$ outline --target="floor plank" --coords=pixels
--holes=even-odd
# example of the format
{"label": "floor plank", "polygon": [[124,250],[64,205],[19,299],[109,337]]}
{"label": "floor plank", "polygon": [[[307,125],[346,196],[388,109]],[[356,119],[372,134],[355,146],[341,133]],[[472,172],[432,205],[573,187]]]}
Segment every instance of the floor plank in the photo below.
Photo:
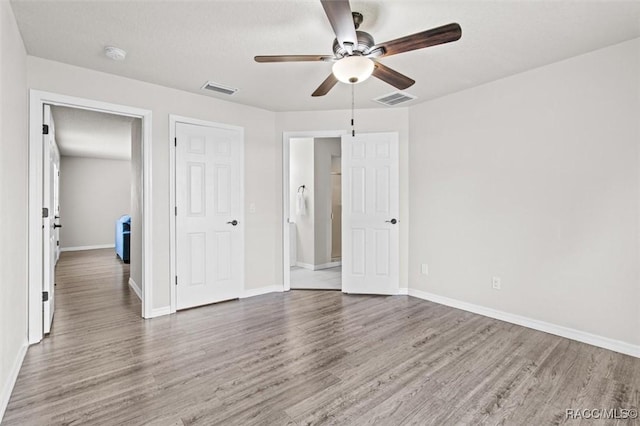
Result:
{"label": "floor plank", "polygon": [[604,424],[639,425],[639,420],[583,421],[566,419],[566,408],[638,409],[640,404],[640,360],[635,358],[407,296],[355,296],[333,291],[300,290],[256,297],[198,308],[151,320],[140,319],[140,302],[127,285],[129,267],[119,262],[111,249],[63,253],[57,268],[57,308],[52,332],[41,344],[30,346],[3,420],[6,425],[223,425],[398,424],[431,425],[484,424],[489,425]]}

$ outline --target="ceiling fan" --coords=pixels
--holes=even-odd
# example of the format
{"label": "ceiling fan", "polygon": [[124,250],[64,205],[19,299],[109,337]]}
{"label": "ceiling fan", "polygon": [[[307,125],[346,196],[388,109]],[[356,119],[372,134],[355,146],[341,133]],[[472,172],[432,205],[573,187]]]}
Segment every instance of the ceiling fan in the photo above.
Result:
{"label": "ceiling fan", "polygon": [[364,19],[361,13],[352,12],[348,0],[320,0],[326,14],[336,36],[333,45],[333,55],[289,55],[255,56],[255,61],[260,63],[277,62],[300,62],[307,61],[334,62],[333,71],[312,94],[313,97],[326,95],[339,81],[350,84],[355,84],[363,81],[372,75],[401,90],[405,89],[414,84],[414,80],[382,64],[378,59],[383,57],[455,41],[461,39],[461,28],[459,24],[453,23],[417,33],[375,45],[374,39],[369,33],[357,30]]}

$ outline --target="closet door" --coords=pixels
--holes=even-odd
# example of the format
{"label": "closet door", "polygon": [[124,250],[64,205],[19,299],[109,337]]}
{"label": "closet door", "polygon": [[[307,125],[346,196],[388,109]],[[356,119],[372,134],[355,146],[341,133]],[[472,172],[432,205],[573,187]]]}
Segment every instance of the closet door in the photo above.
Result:
{"label": "closet door", "polygon": [[219,127],[177,123],[176,128],[176,296],[177,310],[237,298],[241,295],[244,287],[244,227],[242,186],[243,168],[243,134],[242,129],[223,126]]}
{"label": "closet door", "polygon": [[343,185],[342,226],[343,292],[348,293],[381,294],[397,294],[399,289],[399,204],[398,133],[374,133],[370,134],[348,135],[342,136],[342,175]]}

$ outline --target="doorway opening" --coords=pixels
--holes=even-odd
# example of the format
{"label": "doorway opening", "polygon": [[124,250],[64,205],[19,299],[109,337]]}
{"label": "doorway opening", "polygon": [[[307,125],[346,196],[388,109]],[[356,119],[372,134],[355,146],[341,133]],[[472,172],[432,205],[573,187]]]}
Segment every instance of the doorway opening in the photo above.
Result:
{"label": "doorway opening", "polygon": [[[284,132],[283,140],[283,290],[287,291],[293,288],[318,289],[338,289],[336,284],[331,288],[321,279],[319,283],[312,277],[303,277],[311,283],[306,285],[294,282],[298,273],[311,274],[318,270],[340,266],[340,288],[343,293],[399,295],[399,233],[401,225],[399,219],[399,141],[398,132],[363,133],[347,136],[346,132],[333,132]],[[324,139],[340,139],[341,150],[325,156],[325,179],[315,180],[315,168],[309,160],[296,162],[298,146],[307,158],[315,153],[316,145],[330,152],[326,146],[317,143]],[[324,244],[319,252],[320,256],[316,258],[316,244],[297,247],[305,241],[299,234],[316,235],[304,227],[316,227],[318,209],[324,221],[320,235]],[[319,209],[314,201],[323,190],[329,195]],[[339,246],[333,244],[331,240],[336,228],[340,228],[341,237]],[[333,191],[332,186],[339,186],[341,203],[332,206],[332,198],[337,196],[337,191]],[[338,210],[341,214],[341,222],[331,221],[331,212],[335,217]],[[338,154],[341,158],[339,171],[336,167]],[[314,272],[308,272],[295,268],[301,266]],[[313,182],[310,190],[307,182]]]}
{"label": "doorway opening", "polygon": [[[59,194],[59,199],[49,201],[55,213],[51,237],[57,241],[50,245],[55,252],[50,262],[51,280],[45,270],[45,282],[55,283],[45,304],[44,333],[48,333],[52,324],[57,296],[56,287],[61,278],[57,266],[61,251],[68,264],[72,258],[91,259],[91,271],[106,267],[102,263],[121,267],[125,282],[140,299],[141,263],[142,254],[141,235],[142,190],[141,159],[142,145],[141,134],[142,122],[140,118],[62,106],[45,104],[45,118],[50,109],[49,141],[58,154],[52,161],[52,169],[59,170],[50,183],[55,184],[55,178],[59,179],[52,194]],[[78,281],[74,286],[88,292],[93,282],[89,280]],[[65,280],[72,281],[68,267],[63,267]],[[45,181],[45,202],[48,187]]]}
{"label": "doorway opening", "polygon": [[341,228],[341,137],[307,137],[305,138],[291,138],[289,142],[289,189],[290,275],[290,289],[342,290],[341,249],[342,245]]}
{"label": "doorway opening", "polygon": [[[331,201],[335,198],[341,198],[341,194],[333,190],[333,184],[341,172],[340,159],[342,154],[340,139],[347,131],[332,131],[288,132],[283,133],[283,244],[284,248],[283,259],[283,290],[287,291],[293,288],[324,288],[336,290],[342,290],[342,267],[341,236],[337,239],[334,234],[334,227],[340,226],[339,206]],[[313,147],[316,138],[319,142],[338,141],[338,148],[328,149],[333,144],[319,146],[323,151],[323,186],[320,192],[324,201],[318,201],[323,208],[320,214],[323,219],[322,247],[316,269],[315,256],[311,258],[309,238],[315,239],[312,231],[315,221],[315,199],[317,184],[312,179],[314,172],[312,165]],[[312,284],[316,279],[321,285]],[[311,285],[304,286],[305,281]],[[321,256],[324,260],[320,264]]]}
{"label": "doorway opening", "polygon": [[[29,189],[29,344],[37,343],[50,331],[55,311],[55,266],[63,251],[76,252],[90,250],[106,250],[122,263],[122,270],[130,275],[129,284],[141,301],[141,317],[152,318],[151,299],[151,261],[151,186],[150,177],[151,111],[33,90],[30,94],[29,160],[30,164]],[[119,223],[121,236],[119,258],[115,249]],[[128,234],[124,235],[127,227],[122,224],[132,218]]]}

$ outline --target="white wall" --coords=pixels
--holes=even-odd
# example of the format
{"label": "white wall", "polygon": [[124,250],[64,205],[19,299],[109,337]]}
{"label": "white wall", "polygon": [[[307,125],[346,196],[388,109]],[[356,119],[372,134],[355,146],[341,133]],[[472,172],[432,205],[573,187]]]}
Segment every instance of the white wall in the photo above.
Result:
{"label": "white wall", "polygon": [[[313,138],[302,138],[291,140],[290,147],[290,217],[291,221],[295,222],[296,232],[296,263],[310,265],[314,265],[315,249],[314,241],[315,237],[315,203],[314,196],[315,192],[314,175],[314,142]],[[298,214],[296,206],[297,203],[298,189],[301,185],[305,185],[304,194],[306,210],[304,215]]]}
{"label": "white wall", "polygon": [[[636,39],[412,107],[410,111],[410,198],[411,220],[409,277],[412,288],[634,344],[640,344],[639,201],[640,41]],[[492,290],[491,281],[494,275],[502,278],[502,291]],[[429,263],[429,276],[420,275],[420,263]]]}
{"label": "white wall", "polygon": [[331,262],[332,222],[331,218],[332,202],[332,182],[331,167],[332,156],[341,156],[341,138],[314,138],[314,168],[313,166],[315,191],[314,200],[314,265],[318,266],[327,264]]}
{"label": "white wall", "polygon": [[142,283],[142,240],[143,218],[143,171],[142,166],[143,162],[142,155],[142,123],[141,119],[135,119],[132,123],[131,136],[130,191],[131,195],[130,202],[130,212],[132,223],[130,238],[130,276],[137,286],[139,290]]}
{"label": "white wall", "polygon": [[115,224],[117,219],[126,214],[130,214],[131,202],[131,161],[67,156],[61,156],[60,187],[60,243],[62,250],[70,248],[111,245],[115,245]]}
{"label": "white wall", "polygon": [[[385,109],[367,109],[357,110],[355,115],[356,125],[356,132],[382,132],[395,131],[399,132],[400,201],[400,288],[407,287],[408,283],[409,207],[409,173],[408,169],[409,115],[407,108],[396,107]],[[330,111],[284,112],[276,113],[275,140],[278,147],[278,154],[276,166],[278,170],[282,170],[282,138],[283,132],[308,132],[339,131],[350,132],[350,126],[351,110],[346,110]],[[282,219],[277,225],[278,238],[274,240],[277,245],[275,263],[279,269],[280,278],[282,274],[282,257],[283,253],[282,236]],[[276,201],[282,205],[282,191],[275,190]],[[282,188],[282,174],[277,176],[279,188]]]}
{"label": "white wall", "polygon": [[0,421],[3,414],[27,344],[27,266],[28,164],[28,97],[26,77],[26,52],[9,2],[0,0],[0,193],[0,222],[3,226],[0,232]]}
{"label": "white wall", "polygon": [[[281,142],[274,138],[274,113],[256,108],[117,76],[34,57],[27,57],[28,87],[61,94],[152,110],[152,180],[153,188],[152,225],[153,294],[152,307],[157,309],[168,307],[170,300],[170,263],[169,222],[172,212],[169,201],[169,154],[171,147],[169,139],[169,114],[173,114],[244,127],[245,131],[245,244],[246,248],[245,265],[246,288],[251,289],[282,284],[282,199],[273,195],[282,192]],[[256,213],[250,213],[247,206],[252,203],[256,205]]]}

